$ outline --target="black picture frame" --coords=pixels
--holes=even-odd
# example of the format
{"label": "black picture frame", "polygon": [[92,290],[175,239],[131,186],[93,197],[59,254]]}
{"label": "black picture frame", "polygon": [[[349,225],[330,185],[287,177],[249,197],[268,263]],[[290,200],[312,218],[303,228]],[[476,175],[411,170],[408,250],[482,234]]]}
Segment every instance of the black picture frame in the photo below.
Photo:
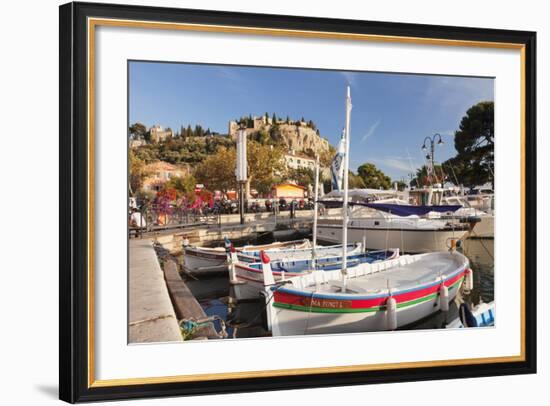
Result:
{"label": "black picture frame", "polygon": [[[60,366],[59,387],[60,399],[71,403],[75,402],[167,396],[196,395],[397,382],[536,373],[536,86],[536,36],[534,32],[333,19],[135,6],[85,3],[70,3],[60,6],[60,31],[59,38],[60,60],[60,110],[59,114],[60,132],[60,247],[59,256]],[[90,199],[88,192],[87,156],[88,97],[87,88],[87,21],[89,17],[111,18],[135,20],[300,30],[463,41],[482,41],[488,43],[509,43],[521,45],[525,52],[524,112],[525,182],[524,209],[525,245],[524,266],[525,270],[524,291],[524,359],[516,362],[408,368],[359,372],[318,373],[313,374],[186,382],[156,383],[94,387],[89,381],[88,320],[89,287],[86,270],[89,264],[88,247],[88,221],[87,212]]]}

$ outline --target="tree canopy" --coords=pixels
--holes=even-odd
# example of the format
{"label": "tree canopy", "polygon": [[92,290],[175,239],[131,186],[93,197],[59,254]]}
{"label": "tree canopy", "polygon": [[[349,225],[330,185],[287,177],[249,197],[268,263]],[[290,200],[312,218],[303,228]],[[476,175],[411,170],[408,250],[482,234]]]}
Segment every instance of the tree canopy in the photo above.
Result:
{"label": "tree canopy", "polygon": [[130,171],[129,182],[130,193],[133,197],[140,191],[143,185],[145,178],[149,175],[145,168],[145,162],[138,157],[137,158],[131,149],[128,156],[129,160],[129,173]]}
{"label": "tree canopy", "polygon": [[[251,186],[261,193],[268,193],[272,185],[281,180],[284,175],[285,166],[282,158],[283,154],[282,149],[276,148],[253,141],[249,140],[247,144],[248,178]],[[222,146],[213,154],[206,157],[195,169],[195,175],[198,181],[205,184],[209,189],[225,191],[235,188],[236,184],[235,172],[236,162],[236,150],[234,146],[227,148]]]}
{"label": "tree canopy", "polygon": [[195,169],[195,176],[198,182],[205,184],[208,189],[226,191],[235,187],[236,183],[235,171],[236,155],[236,148],[230,148],[220,147],[215,153],[206,157]]}
{"label": "tree canopy", "polygon": [[161,160],[176,165],[185,163],[192,164],[196,164],[202,161],[222,147],[229,148],[234,146],[234,141],[228,138],[222,137],[199,137],[187,134],[193,134],[193,130],[189,133],[185,130],[179,138],[169,139],[164,142],[144,145],[133,149],[135,156],[142,160],[147,164]]}
{"label": "tree canopy", "polygon": [[183,195],[189,198],[194,196],[195,187],[197,183],[196,179],[192,174],[184,177],[175,176],[177,177],[172,177],[165,183],[164,188],[171,188],[177,191],[178,197]]}
{"label": "tree canopy", "polygon": [[282,148],[274,147],[267,145],[263,145],[250,140],[247,144],[247,154],[249,178],[250,186],[254,188],[260,193],[268,193],[273,185],[281,180],[285,175],[285,165],[283,159],[284,152]]}
{"label": "tree canopy", "polygon": [[494,156],[494,102],[485,101],[477,104],[469,108],[466,114],[462,119],[459,128],[455,133],[454,139],[454,143],[457,155],[443,163],[443,167],[452,173],[450,179],[452,182],[462,184],[466,186],[476,186],[493,180]]}
{"label": "tree canopy", "polygon": [[442,165],[434,164],[434,173],[428,176],[428,168],[425,164],[421,168],[417,169],[416,177],[412,179],[410,186],[416,187],[429,186],[438,183],[444,183],[447,178],[447,175],[443,169]]}
{"label": "tree canopy", "polygon": [[315,175],[313,170],[309,168],[294,168],[289,170],[287,175],[287,179],[295,182],[299,185],[303,187],[307,187],[310,185],[314,185],[315,179]]}
{"label": "tree canopy", "polygon": [[147,133],[147,129],[145,125],[139,122],[136,122],[129,127],[129,132],[133,137],[135,139],[143,139],[145,138]]}
{"label": "tree canopy", "polygon": [[367,187],[363,178],[359,175],[354,173],[350,170],[349,172],[348,179],[348,184],[350,189],[362,189]]}
{"label": "tree canopy", "polygon": [[381,189],[389,189],[392,183],[390,177],[386,175],[372,163],[365,163],[358,167],[358,176],[362,179],[364,184],[366,188]]}

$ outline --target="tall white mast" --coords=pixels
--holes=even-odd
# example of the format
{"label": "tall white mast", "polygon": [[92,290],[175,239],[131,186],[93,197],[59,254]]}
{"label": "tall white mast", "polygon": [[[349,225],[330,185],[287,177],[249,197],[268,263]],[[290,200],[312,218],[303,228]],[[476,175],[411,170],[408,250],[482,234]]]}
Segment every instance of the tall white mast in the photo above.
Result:
{"label": "tall white mast", "polygon": [[343,287],[343,291],[346,291],[347,269],[347,245],[348,237],[347,233],[348,225],[348,193],[349,189],[348,185],[349,171],[349,159],[350,137],[350,121],[352,105],[351,102],[351,94],[350,87],[348,84],[347,89],[347,94],[345,107],[346,109],[345,138],[344,172],[343,182],[344,189],[342,211],[343,222],[342,227],[343,238],[342,245],[343,243],[342,270],[341,268]]}
{"label": "tall white mast", "polygon": [[319,179],[319,155],[316,156],[315,178],[314,201],[314,210],[313,227],[312,234],[313,232],[312,241],[312,269],[315,270],[316,268],[316,253],[317,233],[318,211],[318,201]]}

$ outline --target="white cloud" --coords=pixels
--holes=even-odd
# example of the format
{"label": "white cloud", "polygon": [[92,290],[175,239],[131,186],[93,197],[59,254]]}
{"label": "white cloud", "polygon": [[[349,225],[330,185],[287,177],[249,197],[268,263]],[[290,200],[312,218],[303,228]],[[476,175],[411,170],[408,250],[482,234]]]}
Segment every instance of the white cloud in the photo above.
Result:
{"label": "white cloud", "polygon": [[494,80],[489,78],[459,77],[431,76],[429,80],[428,84],[425,90],[425,102],[438,107],[443,110],[448,109],[457,109],[464,112],[474,103],[481,101],[494,100]]}
{"label": "white cloud", "polygon": [[361,142],[365,142],[368,138],[372,136],[382,120],[379,119],[369,127],[368,131],[365,133],[361,139]]}
{"label": "white cloud", "polygon": [[421,166],[414,160],[409,157],[395,156],[387,156],[382,158],[374,158],[370,160],[375,163],[375,164],[384,168],[388,168],[405,172],[415,172],[417,168]]}
{"label": "white cloud", "polygon": [[219,66],[217,66],[216,69],[221,77],[224,79],[231,81],[238,82],[242,82],[243,80],[242,76],[237,72],[237,70],[231,67]]}
{"label": "white cloud", "polygon": [[455,135],[455,131],[453,130],[442,130],[438,131],[435,131],[434,134],[437,133],[438,133],[442,136],[453,136]]}

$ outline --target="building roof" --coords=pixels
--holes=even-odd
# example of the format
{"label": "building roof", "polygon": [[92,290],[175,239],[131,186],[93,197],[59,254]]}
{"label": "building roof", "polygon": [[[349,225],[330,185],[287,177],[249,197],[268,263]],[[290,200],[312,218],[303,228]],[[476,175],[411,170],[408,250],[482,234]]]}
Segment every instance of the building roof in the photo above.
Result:
{"label": "building roof", "polygon": [[299,185],[292,183],[290,183],[286,182],[288,183],[283,183],[275,185],[272,186],[272,189],[275,188],[286,186],[289,186],[299,188],[303,190],[306,190],[306,188]]}

